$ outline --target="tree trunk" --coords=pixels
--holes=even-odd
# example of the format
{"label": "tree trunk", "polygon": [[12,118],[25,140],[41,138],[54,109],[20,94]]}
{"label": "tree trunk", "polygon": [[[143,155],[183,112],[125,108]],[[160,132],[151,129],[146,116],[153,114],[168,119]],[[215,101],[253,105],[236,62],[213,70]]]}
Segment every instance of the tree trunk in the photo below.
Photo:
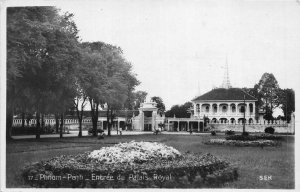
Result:
{"label": "tree trunk", "polygon": [[107,110],[107,122],[108,132],[108,136],[111,136],[111,125],[109,115],[109,107]]}
{"label": "tree trunk", "polygon": [[59,114],[56,113],[55,116],[55,120],[56,124],[55,125],[56,129],[56,133],[60,132],[59,131]]}
{"label": "tree trunk", "polygon": [[31,119],[30,120],[29,114],[27,114],[26,123],[28,128],[30,126],[29,123]]}
{"label": "tree trunk", "polygon": [[13,114],[12,110],[8,109],[7,111],[6,118],[6,138],[7,140],[11,140],[12,138],[12,134],[13,118]]}
{"label": "tree trunk", "polygon": [[36,139],[40,139],[40,114],[38,110],[36,113]]}
{"label": "tree trunk", "polygon": [[82,109],[80,113],[77,107],[76,109],[77,115],[79,126],[79,130],[78,137],[82,137],[82,121],[83,115],[83,111]]}
{"label": "tree trunk", "polygon": [[22,112],[22,126],[23,130],[25,126],[25,114],[26,113]]}
{"label": "tree trunk", "polygon": [[80,119],[79,122],[79,132],[78,137],[82,137],[82,119]]}
{"label": "tree trunk", "polygon": [[44,113],[42,113],[41,116],[41,128],[42,132],[46,131],[44,130],[45,126],[44,119]]}
{"label": "tree trunk", "polygon": [[93,136],[97,136],[97,130],[98,114],[98,110],[99,104],[92,100],[90,100],[91,110],[92,124]]}
{"label": "tree trunk", "polygon": [[83,114],[83,112],[82,110],[80,114],[78,109],[76,109],[77,113],[77,115],[79,126],[79,130],[78,137],[82,137],[82,122],[83,116],[82,118]]}
{"label": "tree trunk", "polygon": [[64,115],[65,114],[61,113],[61,117],[60,128],[60,138],[63,138],[63,133],[64,119]]}

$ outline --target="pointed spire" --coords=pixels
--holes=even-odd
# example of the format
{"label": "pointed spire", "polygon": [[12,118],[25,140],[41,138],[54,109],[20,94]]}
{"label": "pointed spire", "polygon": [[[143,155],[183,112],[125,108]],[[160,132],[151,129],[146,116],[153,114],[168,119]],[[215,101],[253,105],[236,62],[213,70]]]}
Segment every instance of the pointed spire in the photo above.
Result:
{"label": "pointed spire", "polygon": [[200,96],[201,94],[201,92],[199,80],[198,81],[198,91],[197,95]]}
{"label": "pointed spire", "polygon": [[232,87],[230,83],[228,69],[228,63],[227,54],[226,57],[226,61],[225,66],[224,77],[223,82],[221,88],[225,88],[227,89]]}

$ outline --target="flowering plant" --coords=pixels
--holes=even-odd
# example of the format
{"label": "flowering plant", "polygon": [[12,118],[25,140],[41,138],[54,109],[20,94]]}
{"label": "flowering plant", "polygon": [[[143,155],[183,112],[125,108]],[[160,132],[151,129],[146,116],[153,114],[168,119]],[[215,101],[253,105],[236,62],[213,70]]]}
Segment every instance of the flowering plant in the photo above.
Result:
{"label": "flowering plant", "polygon": [[225,145],[242,146],[276,146],[280,144],[279,142],[276,142],[272,140],[265,140],[261,139],[257,140],[244,140],[246,141],[239,140],[235,140],[217,139],[210,139],[209,141],[204,144],[208,144]]}
{"label": "flowering plant", "polygon": [[99,150],[95,150],[91,152],[87,157],[95,160],[100,163],[110,164],[119,163],[127,163],[129,164],[146,162],[152,160],[157,159],[161,159],[172,160],[176,158],[181,156],[180,152],[172,147],[166,145],[161,143],[153,142],[138,142],[133,141],[126,143],[120,143],[110,147],[104,147]]}

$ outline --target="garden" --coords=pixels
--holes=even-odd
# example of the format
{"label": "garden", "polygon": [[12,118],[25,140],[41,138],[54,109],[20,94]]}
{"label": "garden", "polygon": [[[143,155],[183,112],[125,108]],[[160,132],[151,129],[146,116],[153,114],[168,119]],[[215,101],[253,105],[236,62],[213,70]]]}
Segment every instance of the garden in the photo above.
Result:
{"label": "garden", "polygon": [[[207,141],[204,142],[205,144],[210,145],[229,145],[243,147],[241,146],[246,146],[261,147],[270,146],[277,147],[281,145],[281,141],[283,141],[284,137],[280,135],[274,135],[274,133],[275,129],[271,127],[267,127],[265,130],[265,133],[254,133],[250,135],[248,132],[243,132],[239,134],[236,135],[234,131],[230,130],[226,130],[225,133],[226,137],[224,138],[211,139]],[[216,136],[216,131],[211,131],[211,136]]]}
{"label": "garden", "polygon": [[[207,135],[154,135],[114,136],[101,140],[91,137],[55,139],[51,138],[38,141],[29,139],[10,142],[7,146],[7,187],[58,187],[79,188],[83,187],[90,188],[122,188],[126,187],[141,188],[257,188],[283,188],[287,189],[294,188],[294,136],[285,136],[280,147],[243,147],[203,144],[211,139],[223,139],[227,136],[219,134],[215,136]],[[273,181],[260,181],[260,175],[272,175]]]}

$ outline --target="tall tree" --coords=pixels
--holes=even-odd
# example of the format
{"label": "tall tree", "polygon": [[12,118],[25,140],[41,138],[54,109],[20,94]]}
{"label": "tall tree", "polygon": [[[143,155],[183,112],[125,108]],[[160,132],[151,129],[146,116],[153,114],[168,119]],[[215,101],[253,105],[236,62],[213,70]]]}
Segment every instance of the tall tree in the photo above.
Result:
{"label": "tall tree", "polygon": [[106,93],[105,91],[107,86],[105,82],[107,81],[106,76],[106,71],[108,70],[107,65],[108,62],[106,57],[106,53],[107,49],[105,47],[105,43],[99,42],[94,42],[92,43],[86,42],[81,44],[84,50],[82,63],[84,67],[82,69],[82,75],[84,78],[82,85],[82,87],[88,99],[90,106],[91,110],[91,114],[93,129],[93,136],[97,136],[97,127],[99,110],[100,106],[105,103]]}
{"label": "tall tree", "polygon": [[133,93],[134,100],[133,103],[133,109],[136,110],[141,106],[139,105],[145,101],[148,94],[147,92],[143,91],[137,91]]}
{"label": "tall tree", "polygon": [[261,107],[265,110],[265,119],[270,120],[274,119],[273,118],[272,114],[274,109],[275,108],[279,106],[280,102],[279,98],[280,92],[279,84],[278,83],[276,79],[272,73],[264,73],[261,78],[258,84],[256,85],[258,94],[259,94],[260,98],[259,98],[262,105]]}
{"label": "tall tree", "polygon": [[[75,63],[78,59],[77,42],[77,29],[75,24],[72,20],[72,14],[59,15],[58,10],[54,7],[21,7],[17,8],[8,8],[7,43],[7,56],[7,88],[8,102],[7,114],[11,119],[14,110],[18,105],[17,99],[26,97],[32,105],[32,109],[35,114],[37,122],[37,127],[36,138],[40,138],[40,117],[54,107],[48,106],[55,104],[63,110],[69,105],[69,99],[73,97],[73,79],[72,74],[76,67]],[[8,122],[7,128],[11,127]]]}
{"label": "tall tree", "polygon": [[113,121],[116,116],[116,111],[125,107],[126,101],[128,102],[128,97],[133,94],[134,89],[140,82],[136,79],[136,75],[132,73],[132,68],[131,64],[126,61],[122,54],[122,51],[118,48],[114,48],[113,57],[112,62],[108,62],[108,70],[106,74],[107,79],[106,84],[107,82],[106,91],[107,114],[108,130],[108,135],[111,135],[111,129]]}
{"label": "tall tree", "polygon": [[284,119],[286,119],[288,121],[292,120],[291,119],[291,115],[295,110],[295,93],[293,89],[282,89],[280,93],[280,101],[281,105],[280,106],[284,114]]}
{"label": "tall tree", "polygon": [[190,113],[189,115],[188,110],[192,107],[192,103],[191,102],[187,102],[182,105],[175,105],[171,107],[171,109],[166,112],[166,117],[174,117],[174,115],[178,118],[188,118],[190,117]]}
{"label": "tall tree", "polygon": [[162,98],[161,98],[157,96],[153,96],[151,99],[152,101],[157,103],[157,106],[156,107],[158,108],[158,112],[161,116],[165,111],[165,106],[163,102]]}

